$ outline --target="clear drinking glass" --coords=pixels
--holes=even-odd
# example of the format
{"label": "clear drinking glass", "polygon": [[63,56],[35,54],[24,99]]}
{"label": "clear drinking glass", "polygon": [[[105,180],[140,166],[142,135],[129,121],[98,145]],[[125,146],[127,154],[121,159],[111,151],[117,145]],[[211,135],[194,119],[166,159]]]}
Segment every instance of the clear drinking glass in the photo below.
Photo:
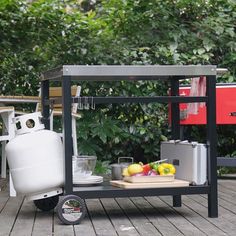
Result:
{"label": "clear drinking glass", "polygon": [[74,159],[75,164],[74,165],[74,173],[76,176],[83,177],[87,177],[91,176],[94,171],[96,164],[97,157],[95,156],[90,156],[82,155],[84,156],[79,156],[73,157]]}

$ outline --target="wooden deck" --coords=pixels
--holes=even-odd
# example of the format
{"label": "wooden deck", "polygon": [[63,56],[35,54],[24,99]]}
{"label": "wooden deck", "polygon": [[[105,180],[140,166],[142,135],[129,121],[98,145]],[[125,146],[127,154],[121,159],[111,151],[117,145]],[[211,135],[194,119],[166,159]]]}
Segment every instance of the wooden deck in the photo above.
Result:
{"label": "wooden deck", "polygon": [[7,188],[3,188],[0,194],[0,235],[5,236],[9,235],[14,236],[44,236],[51,235],[55,236],[64,235],[93,236],[97,235],[102,236],[132,236],[141,235],[154,236],[163,235],[170,236],[185,235],[189,236],[194,235],[209,235],[213,236],[224,235],[236,235],[236,180],[220,180],[219,181],[219,218],[207,218],[207,199],[205,195],[183,196],[183,203],[181,208],[172,208],[172,198],[168,196],[164,197],[148,197],[105,199],[100,199],[86,200],[86,204],[88,213],[80,225],[63,225],[59,220],[54,212],[42,212],[36,209],[32,202],[27,202],[23,197],[9,198]]}

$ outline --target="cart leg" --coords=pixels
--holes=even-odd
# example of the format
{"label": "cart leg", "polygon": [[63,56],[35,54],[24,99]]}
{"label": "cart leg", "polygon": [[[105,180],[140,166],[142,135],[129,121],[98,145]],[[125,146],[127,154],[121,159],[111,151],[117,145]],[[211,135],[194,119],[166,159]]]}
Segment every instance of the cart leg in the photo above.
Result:
{"label": "cart leg", "polygon": [[182,204],[181,195],[173,195],[173,207],[181,207]]}
{"label": "cart leg", "polygon": [[210,191],[208,195],[208,216],[211,217],[218,217],[218,200],[217,179],[217,142],[216,121],[216,88],[215,90],[216,84],[216,77],[214,76],[208,76],[207,79],[207,92],[208,96],[207,113],[207,141],[208,149],[207,147],[208,153],[208,179],[210,187]]}
{"label": "cart leg", "polygon": [[209,194],[208,197],[208,216],[211,218],[217,218],[218,216],[218,206],[217,195],[215,194]]}

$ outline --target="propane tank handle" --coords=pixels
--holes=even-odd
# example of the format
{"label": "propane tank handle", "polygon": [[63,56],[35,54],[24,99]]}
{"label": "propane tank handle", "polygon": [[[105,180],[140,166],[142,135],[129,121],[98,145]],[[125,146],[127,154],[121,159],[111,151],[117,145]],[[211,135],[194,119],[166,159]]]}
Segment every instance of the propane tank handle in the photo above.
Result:
{"label": "propane tank handle", "polygon": [[29,133],[40,130],[45,129],[45,127],[43,123],[42,125],[41,118],[41,113],[39,112],[34,112],[36,113],[32,113],[20,116],[14,118],[15,128],[16,135],[19,135]]}

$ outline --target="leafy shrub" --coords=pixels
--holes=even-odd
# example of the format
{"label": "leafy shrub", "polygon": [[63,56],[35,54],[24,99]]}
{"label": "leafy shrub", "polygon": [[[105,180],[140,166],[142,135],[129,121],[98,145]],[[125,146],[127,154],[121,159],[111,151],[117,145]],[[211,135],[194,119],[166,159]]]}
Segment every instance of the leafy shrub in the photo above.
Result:
{"label": "leafy shrub", "polygon": [[[216,64],[220,67],[226,67],[230,71],[218,81],[231,82],[235,81],[236,43],[235,29],[236,15],[236,5],[234,0],[214,0],[204,1],[200,0],[190,1],[185,0],[167,1],[115,0],[105,1],[47,0],[30,1],[2,0],[0,6],[0,94],[13,94],[38,95],[40,73],[45,70],[65,64],[208,64]],[[160,141],[169,137],[167,115],[167,106],[156,104],[143,105],[139,104],[131,105],[122,105],[98,106],[97,112],[90,112],[82,111],[83,118],[78,122],[78,136],[79,150],[85,154],[95,154],[102,160],[108,159],[112,160],[121,155],[134,155],[138,161],[144,157],[149,160],[158,158]],[[165,83],[140,81],[133,83],[92,83],[82,82],[83,95],[102,96],[134,95],[138,96],[153,95],[161,95],[166,93],[169,84]],[[225,153],[235,139],[233,135],[227,140],[227,128],[220,129],[224,137],[219,142],[220,153]],[[26,107],[32,111],[34,107]]]}

